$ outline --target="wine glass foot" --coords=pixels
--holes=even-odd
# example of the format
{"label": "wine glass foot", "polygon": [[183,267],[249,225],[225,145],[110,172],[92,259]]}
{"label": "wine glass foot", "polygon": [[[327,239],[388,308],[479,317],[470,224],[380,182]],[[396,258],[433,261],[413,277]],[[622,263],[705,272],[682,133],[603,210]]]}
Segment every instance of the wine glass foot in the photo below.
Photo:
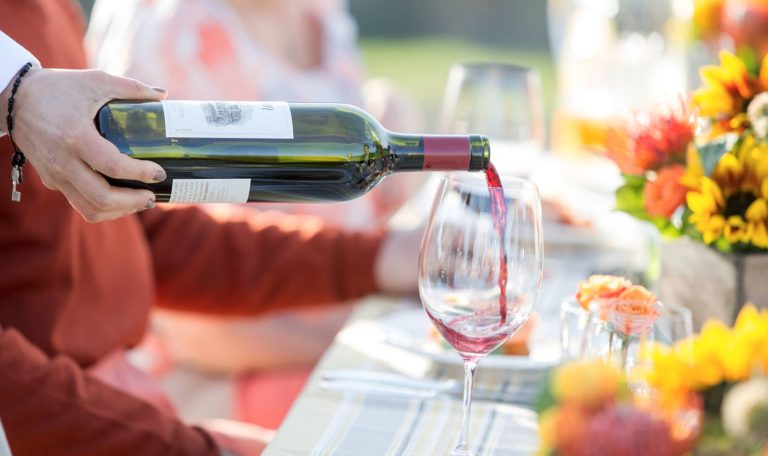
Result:
{"label": "wine glass foot", "polygon": [[458,445],[450,452],[450,456],[474,456],[474,455],[471,451],[467,445]]}

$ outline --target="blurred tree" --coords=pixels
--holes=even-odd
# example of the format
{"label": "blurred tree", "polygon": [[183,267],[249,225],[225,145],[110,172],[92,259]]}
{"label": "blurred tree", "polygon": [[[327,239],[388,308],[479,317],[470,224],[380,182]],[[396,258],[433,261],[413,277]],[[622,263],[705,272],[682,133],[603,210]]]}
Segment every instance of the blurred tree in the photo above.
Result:
{"label": "blurred tree", "polygon": [[449,37],[453,39],[467,39],[491,46],[547,51],[549,46],[547,34],[546,1],[538,0],[476,0],[469,2],[462,0],[391,0],[384,2],[377,0],[351,0],[350,9],[358,22],[361,37],[420,37],[434,35]]}
{"label": "blurred tree", "polygon": [[[548,47],[546,20],[546,1],[538,0],[474,0],[470,2],[463,0],[391,0],[387,1],[373,0],[349,0],[350,10],[358,22],[361,37],[405,37],[444,36],[456,39],[466,39],[493,46],[546,51]],[[90,13],[94,0],[79,0],[86,14]]]}

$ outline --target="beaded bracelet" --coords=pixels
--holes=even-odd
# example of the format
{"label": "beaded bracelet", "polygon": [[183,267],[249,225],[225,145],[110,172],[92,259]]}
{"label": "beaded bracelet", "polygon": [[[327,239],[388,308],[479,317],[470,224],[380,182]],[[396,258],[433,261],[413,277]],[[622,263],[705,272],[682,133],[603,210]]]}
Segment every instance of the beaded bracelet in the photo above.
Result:
{"label": "beaded bracelet", "polygon": [[11,200],[19,203],[21,195],[16,186],[22,183],[23,179],[23,167],[26,161],[25,155],[19,148],[13,139],[12,132],[14,124],[12,114],[15,101],[15,96],[23,78],[32,67],[32,63],[28,61],[19,72],[14,82],[8,102],[6,122],[7,124],[7,132],[11,140],[14,152],[11,161],[12,171],[11,175],[12,183],[12,191]]}

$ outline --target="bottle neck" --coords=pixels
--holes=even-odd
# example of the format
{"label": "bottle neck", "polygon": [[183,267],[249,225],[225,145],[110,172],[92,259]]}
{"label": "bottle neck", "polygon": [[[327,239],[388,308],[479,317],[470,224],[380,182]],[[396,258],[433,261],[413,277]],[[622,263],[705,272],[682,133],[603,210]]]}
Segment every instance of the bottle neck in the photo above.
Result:
{"label": "bottle neck", "polygon": [[394,163],[393,171],[478,171],[486,169],[490,162],[490,145],[487,137],[476,135],[408,135],[396,133],[388,133],[388,147]]}

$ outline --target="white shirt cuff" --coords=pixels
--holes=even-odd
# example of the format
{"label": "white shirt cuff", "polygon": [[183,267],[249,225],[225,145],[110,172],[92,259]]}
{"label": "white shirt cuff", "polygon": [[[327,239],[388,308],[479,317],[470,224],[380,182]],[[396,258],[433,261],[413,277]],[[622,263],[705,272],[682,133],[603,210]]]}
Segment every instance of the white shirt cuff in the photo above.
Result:
{"label": "white shirt cuff", "polygon": [[[39,66],[38,60],[28,51],[0,30],[0,91],[3,91],[8,85],[13,83],[14,78],[18,72],[26,63],[31,62]],[[0,136],[5,135],[6,125],[5,119],[7,114],[7,106],[0,106],[0,113],[4,114],[0,118]]]}

